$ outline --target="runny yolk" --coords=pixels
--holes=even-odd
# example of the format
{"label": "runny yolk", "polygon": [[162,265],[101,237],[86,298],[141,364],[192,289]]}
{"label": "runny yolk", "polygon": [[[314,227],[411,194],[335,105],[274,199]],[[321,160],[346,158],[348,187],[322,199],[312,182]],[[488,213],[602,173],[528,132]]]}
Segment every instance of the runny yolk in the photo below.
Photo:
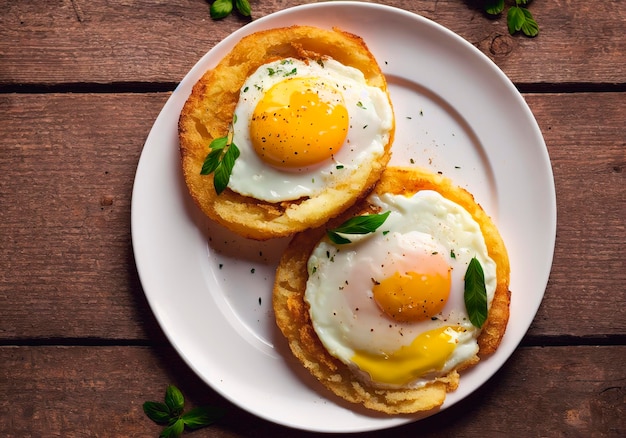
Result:
{"label": "runny yolk", "polygon": [[448,358],[453,352],[456,347],[456,338],[451,335],[449,330],[459,331],[461,328],[451,327],[441,327],[423,333],[416,337],[410,345],[404,346],[390,354],[381,353],[377,354],[358,350],[351,359],[361,370],[367,372],[373,381],[397,385],[404,385],[430,372],[442,369]]}
{"label": "runny yolk", "polygon": [[341,92],[319,79],[309,77],[287,78],[266,91],[254,110],[250,125],[251,142],[256,152],[263,161],[278,168],[297,168],[315,165],[331,157],[338,152],[344,143],[349,128],[349,117]]}
{"label": "runny yolk", "polygon": [[451,283],[451,269],[442,256],[434,255],[429,258],[423,269],[405,272],[397,272],[375,284],[373,288],[374,299],[383,312],[396,321],[401,322],[415,322],[429,319],[441,311],[449,298]]}

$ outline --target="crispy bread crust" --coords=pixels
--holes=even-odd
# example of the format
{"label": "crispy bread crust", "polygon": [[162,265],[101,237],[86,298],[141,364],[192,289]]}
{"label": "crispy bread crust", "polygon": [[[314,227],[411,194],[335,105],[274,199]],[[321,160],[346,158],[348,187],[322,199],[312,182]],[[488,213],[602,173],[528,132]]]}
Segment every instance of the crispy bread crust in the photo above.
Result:
{"label": "crispy bread crust", "polygon": [[[326,226],[300,233],[295,236],[283,255],[277,269],[273,293],[273,303],[277,324],[287,340],[293,353],[312,374],[325,386],[340,397],[351,402],[361,404],[370,409],[391,414],[413,413],[435,409],[443,403],[446,393],[457,388],[459,380],[458,369],[422,388],[414,389],[378,389],[367,386],[357,379],[347,366],[328,353],[314,331],[310,318],[308,305],[304,300],[307,278],[307,262],[311,252],[325,233]],[[497,228],[470,193],[456,186],[447,178],[420,169],[410,168],[387,168],[374,189],[375,193],[411,194],[421,190],[434,190],[465,208],[479,224],[484,235],[490,257],[496,262],[497,285],[488,318],[478,339],[480,357],[493,353],[497,348],[504,334],[509,316],[510,293],[509,288],[509,262],[507,252]],[[371,210],[369,204],[365,200],[328,224],[329,229],[350,217]],[[478,356],[465,366],[472,366],[480,360]]]}
{"label": "crispy bread crust", "polygon": [[364,42],[360,37],[336,29],[327,30],[306,26],[294,26],[258,32],[243,38],[215,68],[206,72],[195,85],[181,113],[179,121],[179,135],[181,159],[184,177],[190,193],[195,202],[208,217],[244,237],[261,240],[290,235],[305,229],[322,225],[329,218],[337,215],[346,210],[368,191],[376,183],[390,158],[390,149],[393,139],[393,129],[384,153],[379,159],[360,167],[346,183],[326,190],[314,197],[276,203],[272,203],[240,195],[227,189],[218,196],[213,187],[213,175],[201,176],[200,171],[212,140],[226,135],[238,100],[240,89],[248,76],[260,66],[274,60],[289,57],[318,60],[329,57],[363,72],[369,85],[378,87],[387,92],[386,80],[376,61]]}

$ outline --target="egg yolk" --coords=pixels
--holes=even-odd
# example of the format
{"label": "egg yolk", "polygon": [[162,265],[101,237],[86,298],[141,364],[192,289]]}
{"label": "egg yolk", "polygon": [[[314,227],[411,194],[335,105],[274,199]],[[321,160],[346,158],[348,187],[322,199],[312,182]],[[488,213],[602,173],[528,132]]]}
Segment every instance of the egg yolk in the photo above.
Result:
{"label": "egg yolk", "polygon": [[451,284],[451,270],[444,258],[433,255],[432,260],[428,260],[427,265],[420,271],[397,272],[377,283],[373,287],[373,298],[386,315],[399,322],[415,322],[429,319],[443,310],[449,296]]}
{"label": "egg yolk", "polygon": [[254,110],[250,124],[251,142],[258,156],[267,164],[280,168],[300,168],[318,164],[332,157],[343,145],[348,132],[349,118],[342,94],[336,89],[320,79],[308,77],[295,77],[286,79],[273,85],[263,96]]}
{"label": "egg yolk", "polygon": [[376,354],[369,352],[357,351],[351,359],[361,370],[367,372],[372,380],[377,382],[398,385],[404,385],[430,372],[442,369],[448,358],[453,352],[456,346],[456,338],[451,335],[448,330],[462,330],[455,327],[443,327],[425,332],[416,337],[410,345],[404,346],[392,354],[386,354],[382,353]]}

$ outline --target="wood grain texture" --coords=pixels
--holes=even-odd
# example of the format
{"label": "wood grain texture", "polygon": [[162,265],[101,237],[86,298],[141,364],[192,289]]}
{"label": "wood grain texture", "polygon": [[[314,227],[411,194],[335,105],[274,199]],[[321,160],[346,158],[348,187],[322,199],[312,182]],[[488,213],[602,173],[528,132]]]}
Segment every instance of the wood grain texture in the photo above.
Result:
{"label": "wood grain texture", "polygon": [[[162,401],[167,384],[175,384],[185,395],[187,408],[200,405],[215,405],[227,408],[227,416],[210,428],[193,432],[189,437],[234,437],[245,436],[268,437],[308,436],[315,435],[295,431],[258,419],[229,403],[202,383],[170,348],[120,347],[1,347],[0,352],[0,388],[11,397],[0,398],[0,434],[4,437],[102,437],[106,436],[156,437],[161,429],[144,415],[141,404],[147,400]],[[626,347],[589,347],[568,348],[520,348],[497,374],[471,396],[447,410],[427,419],[385,431],[363,434],[358,436],[396,437],[401,436],[439,437],[457,436],[470,437],[503,436],[513,432],[515,436],[568,437],[621,437],[626,431],[626,394],[624,386],[623,358],[626,354]],[[506,420],[501,417],[503,412],[507,413]]]}
{"label": "wood grain texture", "polygon": [[[0,85],[33,85],[136,83],[177,83],[206,51],[249,20],[233,15],[217,23],[209,18],[209,3],[204,0],[140,1],[71,0],[49,2],[44,8],[40,2],[18,2],[2,0],[0,4],[0,53],[2,57],[0,72]],[[481,11],[478,0],[391,0],[379,2],[420,14],[456,32],[496,62],[516,84],[626,84],[626,40],[623,36],[623,24],[626,20],[626,10],[619,1],[590,2],[585,0],[545,1],[532,2],[530,8],[541,28],[539,36],[533,39],[508,34],[505,17],[490,18]],[[296,0],[268,1],[252,1],[254,19],[288,7],[310,2]]]}
{"label": "wood grain texture", "polygon": [[626,267],[621,254],[626,238],[626,134],[623,121],[626,116],[626,95],[622,93],[577,93],[560,95],[546,94],[525,96],[539,124],[549,151],[555,180],[557,201],[557,238],[552,272],[543,303],[533,324],[530,335],[543,335],[602,336],[606,334],[622,335],[626,333]]}
{"label": "wood grain texture", "polygon": [[[168,94],[108,94],[0,95],[0,122],[5,134],[1,141],[0,176],[2,208],[0,212],[0,264],[3,280],[0,284],[0,305],[6,315],[0,329],[0,339],[47,338],[88,338],[150,340],[145,327],[152,331],[154,323],[136,275],[130,240],[130,205],[133,179],[142,145]],[[539,121],[549,149],[556,182],[558,210],[557,243],[552,272],[544,300],[529,335],[535,336],[566,336],[600,338],[626,333],[626,271],[622,251],[626,236],[626,149],[623,122],[626,118],[626,95],[621,93],[529,94],[526,98]]]}
{"label": "wood grain texture", "polygon": [[3,280],[0,284],[0,300],[6,315],[1,332],[3,338],[49,337],[54,338],[96,337],[114,339],[145,338],[144,323],[147,308],[134,266],[130,236],[130,205],[133,181],[141,149],[153,122],[168,96],[162,95],[74,95],[61,95],[0,95],[0,123],[4,128],[0,159],[0,182],[2,189],[0,269]]}
{"label": "wood grain texture", "polygon": [[[0,437],[156,437],[162,429],[143,415],[142,402],[162,399],[167,384],[176,384],[186,396],[188,407],[213,403],[228,408],[228,416],[212,427],[192,433],[189,437],[273,437],[314,436],[263,421],[229,403],[200,380],[167,342],[148,305],[136,272],[131,242],[130,215],[133,181],[143,144],[169,93],[202,55],[249,20],[234,14],[219,22],[210,20],[208,0],[76,0],[22,1],[0,0],[0,357]],[[524,341],[499,372],[471,396],[446,411],[420,422],[364,436],[482,437],[487,436],[558,437],[626,437],[625,359],[626,355],[626,270],[622,253],[626,238],[626,40],[623,36],[626,10],[621,0],[590,2],[586,0],[532,1],[530,8],[541,28],[538,38],[508,35],[505,17],[489,18],[480,10],[481,0],[388,0],[380,2],[420,14],[458,33],[494,61],[524,93],[546,140],[554,174],[558,208],[557,238],[553,265],[544,300]],[[291,6],[314,2],[301,0],[251,0],[254,19]]]}

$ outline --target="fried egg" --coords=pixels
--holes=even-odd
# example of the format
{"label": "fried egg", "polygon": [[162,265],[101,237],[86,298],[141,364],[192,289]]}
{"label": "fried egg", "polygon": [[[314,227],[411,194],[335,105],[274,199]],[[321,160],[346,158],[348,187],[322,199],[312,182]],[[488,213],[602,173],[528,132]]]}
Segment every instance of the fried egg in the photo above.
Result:
{"label": "fried egg", "polygon": [[264,64],[251,74],[240,89],[239,99],[234,112],[232,142],[241,150],[231,174],[228,187],[239,194],[270,202],[288,201],[313,196],[350,178],[351,174],[363,163],[375,160],[383,155],[393,129],[393,111],[387,94],[380,88],[368,85],[362,72],[331,59],[315,61],[287,58]]}
{"label": "fried egg", "polygon": [[434,191],[423,190],[409,196],[393,194],[371,195],[368,202],[384,211],[391,211],[386,221],[375,233],[350,237],[352,244],[337,245],[324,238],[312,252],[307,264],[308,276],[304,298],[308,305],[313,327],[327,351],[347,365],[363,380],[376,387],[387,388],[409,387],[417,388],[474,360],[478,351],[477,338],[481,331],[470,322],[464,303],[464,276],[471,259],[475,257],[483,267],[488,303],[490,307],[496,287],[496,264],[490,257],[479,225],[465,209]]}

